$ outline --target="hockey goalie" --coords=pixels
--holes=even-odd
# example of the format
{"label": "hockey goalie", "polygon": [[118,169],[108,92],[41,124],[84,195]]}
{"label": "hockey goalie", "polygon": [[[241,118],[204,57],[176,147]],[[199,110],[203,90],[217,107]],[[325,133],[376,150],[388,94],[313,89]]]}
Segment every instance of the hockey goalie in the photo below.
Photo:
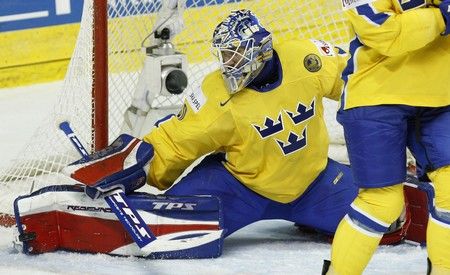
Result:
{"label": "hockey goalie", "polygon": [[[165,117],[142,140],[126,134],[121,135],[108,147],[92,155],[86,155],[63,170],[73,184],[45,188],[15,201],[15,212],[19,233],[17,243],[28,253],[41,253],[62,249],[71,251],[164,258],[201,258],[216,257],[221,254],[224,239],[245,226],[261,220],[280,219],[332,236],[339,222],[348,211],[358,192],[349,167],[328,158],[328,137],[323,116],[322,97],[339,100],[342,85],[340,75],[348,56],[340,49],[327,42],[313,39],[275,43],[271,33],[263,27],[256,16],[249,10],[235,10],[214,29],[212,45],[221,69],[207,75],[200,89],[188,95],[178,115]],[[427,185],[410,180],[405,186],[407,201],[404,213],[392,226],[382,242],[389,244],[397,243],[407,238],[423,244],[428,209],[426,195],[432,192]],[[145,183],[164,191],[164,195],[159,196],[136,191]],[[180,176],[196,161],[200,162],[180,180]]]}
{"label": "hockey goalie", "polygon": [[[47,187],[28,195],[17,198],[14,203],[18,232],[15,242],[16,248],[30,254],[36,254],[61,250],[89,253],[104,253],[114,255],[172,259],[211,258],[220,256],[223,248],[223,238],[229,235],[227,229],[236,230],[231,224],[244,221],[225,221],[235,212],[233,205],[226,204],[229,199],[225,194],[219,197],[209,195],[206,187],[204,195],[192,196],[156,195],[133,191],[144,184],[147,169],[154,155],[153,147],[149,144],[127,135],[122,135],[107,148],[89,157],[89,161],[82,159],[63,169],[77,184],[60,185]],[[382,244],[396,244],[406,239],[421,244],[425,243],[425,229],[427,221],[427,192],[433,192],[413,177],[409,177],[405,187],[405,194],[407,201],[403,215],[390,228],[390,232],[386,234],[382,240]],[[115,213],[103,198],[117,190],[126,191],[127,203],[137,210],[144,222],[135,226],[146,226],[156,238],[150,245],[150,250],[140,249]],[[319,228],[303,223],[302,228],[317,230],[331,237],[333,232],[324,232]],[[253,216],[247,207],[241,218]],[[196,179],[202,184],[215,184],[205,179]],[[222,206],[220,197],[224,198],[225,207]]]}

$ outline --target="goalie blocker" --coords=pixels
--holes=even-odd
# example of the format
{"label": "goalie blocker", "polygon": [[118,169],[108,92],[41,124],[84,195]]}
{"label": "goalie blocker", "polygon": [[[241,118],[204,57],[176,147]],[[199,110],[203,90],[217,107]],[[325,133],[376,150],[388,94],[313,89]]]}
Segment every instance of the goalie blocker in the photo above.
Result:
{"label": "goalie blocker", "polygon": [[129,200],[155,235],[157,239],[150,244],[150,254],[140,249],[130,236],[106,202],[102,200],[93,200],[85,195],[83,186],[75,185],[58,185],[41,189],[29,195],[17,198],[14,203],[14,209],[18,232],[14,242],[15,248],[29,254],[37,254],[61,250],[90,253],[104,253],[114,255],[172,259],[201,258],[213,258],[221,255],[223,243],[222,215],[218,198],[209,196],[192,196],[180,197],[153,195],[145,193],[132,193],[127,196]]}

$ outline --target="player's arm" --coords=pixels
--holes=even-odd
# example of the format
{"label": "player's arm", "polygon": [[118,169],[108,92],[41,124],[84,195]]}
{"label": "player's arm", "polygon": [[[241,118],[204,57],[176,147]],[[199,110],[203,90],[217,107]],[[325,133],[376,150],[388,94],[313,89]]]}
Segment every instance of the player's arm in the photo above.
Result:
{"label": "player's arm", "polygon": [[329,75],[322,80],[323,83],[322,86],[324,90],[324,96],[334,100],[339,101],[340,97],[342,93],[343,83],[341,76],[343,71],[346,66],[349,56],[343,49],[336,47],[335,48],[336,55],[330,60],[329,71]]}
{"label": "player's arm", "polygon": [[[88,160],[82,159],[64,168],[63,173],[86,186],[86,193],[93,198],[97,198],[102,194],[118,188],[127,193],[141,187],[146,181],[151,185],[163,190],[171,186],[178,177],[197,159],[205,154],[219,150],[223,146],[234,143],[235,122],[227,108],[222,108],[212,95],[208,101],[201,91],[189,95],[178,116],[169,116],[159,121],[157,127],[141,140],[125,134],[122,135],[108,147],[94,154],[89,156]],[[212,88],[208,90],[215,92]]]}
{"label": "player's arm", "polygon": [[[145,136],[144,140],[154,146],[154,156],[149,171],[147,181],[150,185],[154,186],[161,190],[167,189],[184,171],[188,167],[197,159],[205,154],[216,151],[220,151],[221,147],[233,143],[233,138],[226,133],[232,133],[235,128],[234,121],[229,112],[221,109],[218,101],[214,100],[211,95],[202,99],[203,94],[197,94],[197,102],[202,106],[198,109],[190,104],[190,100],[188,96],[183,107],[179,114],[162,123]],[[203,105],[203,99],[207,101]]]}
{"label": "player's arm", "polygon": [[342,92],[343,82],[341,78],[342,72],[346,66],[349,56],[347,52],[342,49],[327,42],[319,40],[310,40],[310,42],[316,47],[312,47],[317,55],[321,60],[321,68],[318,72],[314,74],[320,85],[321,92],[323,96],[333,100],[339,101]]}
{"label": "player's arm", "polygon": [[[218,146],[214,139],[209,136],[206,130],[201,124],[186,123],[186,125],[179,121],[177,117],[173,117],[162,123],[156,128],[151,131],[148,135],[144,136],[144,141],[155,145],[155,155],[150,168],[147,181],[150,185],[154,186],[161,190],[168,189],[183,172],[187,168],[198,158],[203,155],[215,150]],[[182,108],[190,108],[185,106]]]}
{"label": "player's arm", "polygon": [[443,15],[439,8],[421,8],[411,9],[401,14],[396,14],[391,2],[399,0],[377,0],[372,3],[363,5],[347,11],[346,13],[358,37],[362,43],[376,50],[382,54],[388,56],[397,56],[423,47],[435,39],[446,30],[446,26]]}

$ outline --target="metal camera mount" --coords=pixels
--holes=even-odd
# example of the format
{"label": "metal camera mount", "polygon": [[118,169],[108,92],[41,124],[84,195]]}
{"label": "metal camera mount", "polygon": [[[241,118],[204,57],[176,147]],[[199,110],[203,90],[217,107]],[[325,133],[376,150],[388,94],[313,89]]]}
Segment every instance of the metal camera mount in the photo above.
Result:
{"label": "metal camera mount", "polygon": [[187,69],[187,60],[185,55],[176,51],[170,40],[170,31],[168,28],[164,28],[161,32],[155,32],[155,39],[160,42],[153,46],[145,48],[146,56],[144,69],[148,70],[144,72],[149,78],[148,82],[150,91],[159,91],[161,95],[166,95],[181,94],[186,89],[188,82],[186,71]]}

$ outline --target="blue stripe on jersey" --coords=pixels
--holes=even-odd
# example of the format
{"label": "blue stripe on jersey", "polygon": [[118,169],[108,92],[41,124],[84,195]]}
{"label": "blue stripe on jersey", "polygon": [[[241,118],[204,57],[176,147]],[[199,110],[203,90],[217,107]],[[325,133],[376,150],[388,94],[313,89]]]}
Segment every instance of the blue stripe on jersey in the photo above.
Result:
{"label": "blue stripe on jersey", "polygon": [[362,47],[363,45],[360,41],[357,36],[350,42],[349,51],[351,56],[349,60],[347,61],[347,65],[343,72],[342,73],[341,78],[344,82],[344,86],[342,96],[341,94],[341,99],[340,110],[343,110],[345,107],[345,96],[349,77],[355,72],[355,54],[358,48]]}
{"label": "blue stripe on jersey", "polygon": [[352,207],[351,207],[348,213],[349,217],[355,222],[356,220],[356,224],[365,229],[371,231],[375,233],[385,233],[388,229],[389,227],[381,224],[375,221],[358,211]]}
{"label": "blue stripe on jersey", "polygon": [[369,3],[364,5],[358,6],[356,9],[359,15],[365,16],[367,18],[372,22],[378,25],[380,25],[384,23],[389,17],[390,16],[386,13],[379,13],[374,10]]}
{"label": "blue stripe on jersey", "polygon": [[159,127],[161,123],[162,123],[168,120],[174,116],[176,115],[174,114],[170,114],[158,120],[154,123],[154,126]]}
{"label": "blue stripe on jersey", "polygon": [[338,54],[340,55],[343,55],[347,53],[341,48],[336,46],[334,47],[338,50]]}

